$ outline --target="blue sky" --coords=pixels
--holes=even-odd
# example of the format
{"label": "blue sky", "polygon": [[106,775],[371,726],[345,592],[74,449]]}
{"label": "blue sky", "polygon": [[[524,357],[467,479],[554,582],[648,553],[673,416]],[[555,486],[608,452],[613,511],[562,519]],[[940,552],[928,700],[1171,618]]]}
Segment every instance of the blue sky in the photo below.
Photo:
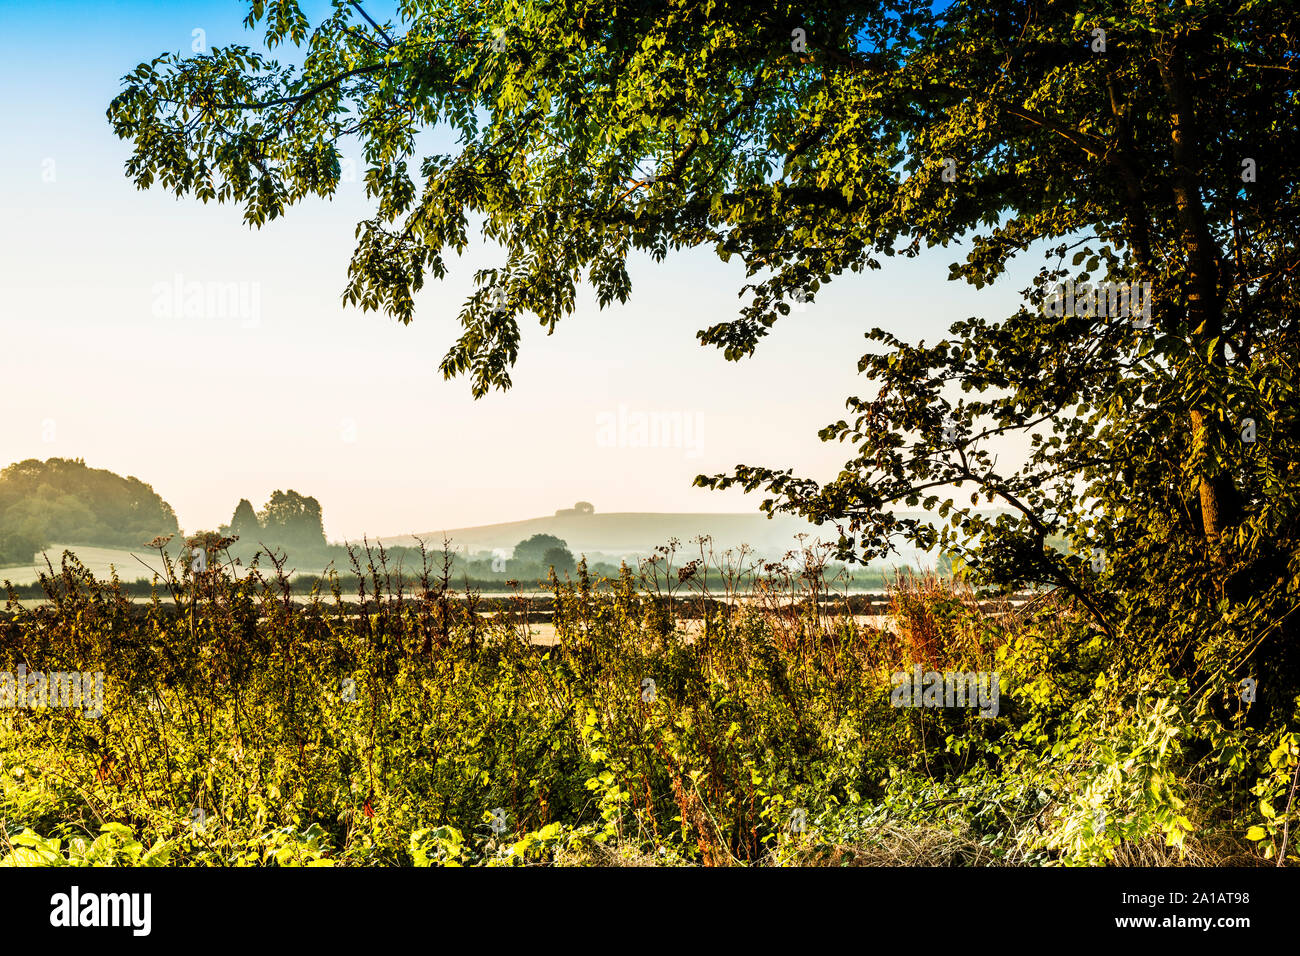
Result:
{"label": "blue sky", "polygon": [[[497,263],[488,248],[472,247],[444,281],[427,284],[410,327],[340,305],[356,222],[369,211],[360,183],[346,183],[332,202],[309,201],[258,232],[242,225],[240,210],[136,190],[121,171],[129,146],[115,139],[103,115],[123,74],[162,51],[189,51],[194,29],[203,29],[209,47],[260,39],[242,28],[246,4],[234,2],[12,4],[0,1],[0,267],[0,309],[7,347],[0,352],[0,387],[6,424],[0,443],[0,464],[31,457],[73,457],[151,482],[191,531],[225,522],[242,496],[260,506],[274,488],[291,488],[320,498],[330,539],[431,530],[533,517],[585,498],[600,511],[743,511],[757,507],[758,499],[691,488],[695,474],[726,471],[739,462],[791,467],[823,480],[837,472],[848,449],[819,442],[816,429],[842,416],[844,396],[866,390],[855,369],[866,329],[878,324],[907,339],[937,339],[950,323],[974,314],[1001,316],[1015,309],[1016,279],[982,291],[945,281],[952,249],[834,281],[805,312],[779,322],[754,359],[737,364],[695,343],[694,331],[737,314],[743,271],[700,250],[659,263],[634,259],[632,300],[600,311],[588,294],[552,337],[527,323],[513,390],[472,401],[466,380],[443,381],[436,367],[459,329],[455,317],[476,269]],[[680,416],[694,428],[684,447],[637,447],[609,438],[610,423],[653,413]],[[183,289],[240,288],[253,303],[231,318],[186,318]]]}

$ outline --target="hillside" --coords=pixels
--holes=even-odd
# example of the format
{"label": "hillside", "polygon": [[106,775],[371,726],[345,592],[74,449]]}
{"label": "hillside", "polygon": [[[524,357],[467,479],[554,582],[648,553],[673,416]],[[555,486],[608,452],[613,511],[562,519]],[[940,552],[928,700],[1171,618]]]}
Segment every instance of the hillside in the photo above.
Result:
{"label": "hillside", "polygon": [[835,541],[838,535],[831,525],[820,528],[794,517],[778,516],[770,519],[759,513],[655,513],[627,512],[582,514],[566,508],[563,513],[526,520],[382,538],[384,545],[415,546],[417,536],[429,547],[441,546],[444,536],[451,541],[453,550],[475,552],[506,549],[535,534],[552,534],[564,540],[575,554],[629,555],[646,553],[676,537],[687,551],[697,547],[688,543],[702,535],[711,535],[715,553],[745,544],[769,558],[778,558],[799,545],[796,535],[807,534],[813,540]]}

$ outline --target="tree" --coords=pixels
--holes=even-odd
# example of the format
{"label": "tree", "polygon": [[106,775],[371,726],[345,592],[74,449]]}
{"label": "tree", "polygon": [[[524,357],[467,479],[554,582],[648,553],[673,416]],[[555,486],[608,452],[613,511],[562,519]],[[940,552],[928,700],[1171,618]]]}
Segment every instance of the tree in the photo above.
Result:
{"label": "tree", "polygon": [[268,544],[306,551],[320,550],[326,546],[321,506],[315,497],[305,497],[292,490],[287,491],[275,490],[265,506],[258,514],[257,518]]}
{"label": "tree", "polygon": [[[1003,319],[967,318],[930,346],[875,328],[859,367],[872,391],[821,434],[854,447],[839,477],[824,484],[772,467],[743,466],[696,482],[766,491],[764,507],[838,525],[844,558],[882,556],[899,537],[952,550],[978,578],[1008,586],[1051,584],[1070,594],[1113,648],[1139,648],[1221,691],[1249,665],[1267,669],[1264,713],[1300,685],[1295,581],[1300,579],[1296,283],[1300,280],[1294,159],[1300,139],[1296,7],[1242,0],[954,3],[940,10],[918,0],[808,5],[654,2],[615,7],[565,0],[526,8],[406,2],[403,23],[376,25],[353,3],[312,29],[294,3],[254,6],[248,24],[265,23],[268,44],[310,42],[301,72],[239,46],[185,59],[166,54],[130,74],[108,117],[135,149],[126,169],[138,184],[244,203],[247,221],[259,225],[308,194],[329,195],[339,180],[338,137],[361,138],[376,215],[361,224],[344,301],[410,321],[425,275],[445,276],[447,250],[464,247],[471,216],[505,252],[461,309],[462,334],[441,364],[445,376],[468,374],[475,395],[509,384],[525,311],[554,331],[585,278],[603,305],[628,298],[627,255],[704,245],[747,266],[741,313],[698,334],[733,360],[751,353],[775,322],[834,278],[880,268],[886,259],[961,240],[968,245],[949,275],[979,287],[1002,280],[1017,255],[1041,265],[1020,309]],[[443,121],[461,138],[457,153],[416,160],[415,134]],[[1024,460],[999,463],[987,443],[1020,433],[1030,444]],[[893,508],[925,504],[946,526],[895,515]],[[981,497],[1009,508],[991,519],[974,510]],[[1051,535],[1067,536],[1074,555],[1044,547]],[[1107,282],[1102,310],[1085,284]],[[1083,295],[1053,296],[1060,282]]]}
{"label": "tree", "polygon": [[19,565],[26,565],[33,561],[37,552],[42,549],[42,542],[19,531],[0,531],[0,566]]}
{"label": "tree", "polygon": [[542,558],[542,565],[544,569],[554,569],[557,575],[562,575],[573,572],[576,568],[576,559],[567,547],[553,547],[547,549]]}
{"label": "tree", "polygon": [[234,512],[230,525],[230,534],[237,535],[243,544],[256,543],[257,538],[261,531],[261,525],[249,500],[241,498]]}
{"label": "tree", "polygon": [[513,558],[518,561],[527,563],[544,564],[548,553],[553,550],[567,551],[567,543],[554,535],[539,533],[519,542],[513,550]]}

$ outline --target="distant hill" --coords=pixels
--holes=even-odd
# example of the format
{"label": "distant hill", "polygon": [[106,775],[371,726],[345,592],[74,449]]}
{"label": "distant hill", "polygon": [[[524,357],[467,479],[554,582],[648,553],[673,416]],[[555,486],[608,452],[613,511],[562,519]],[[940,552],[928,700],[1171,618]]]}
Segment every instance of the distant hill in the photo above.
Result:
{"label": "distant hill", "polygon": [[419,537],[431,548],[440,547],[444,536],[451,541],[452,550],[469,553],[510,548],[535,534],[552,534],[564,540],[575,554],[633,555],[646,553],[676,537],[686,550],[694,550],[688,542],[703,535],[712,536],[715,554],[745,544],[766,557],[777,558],[800,545],[796,535],[809,534],[808,544],[817,539],[833,542],[838,536],[833,526],[818,527],[792,516],[779,516],[769,519],[761,513],[585,513],[577,509],[565,509],[555,515],[505,523],[430,531],[421,534],[386,537],[381,541],[388,546],[412,546]]}

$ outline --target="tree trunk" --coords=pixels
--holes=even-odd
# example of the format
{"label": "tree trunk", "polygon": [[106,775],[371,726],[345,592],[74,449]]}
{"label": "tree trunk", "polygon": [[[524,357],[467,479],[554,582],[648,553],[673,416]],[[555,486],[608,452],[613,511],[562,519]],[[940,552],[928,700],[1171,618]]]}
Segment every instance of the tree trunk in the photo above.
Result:
{"label": "tree trunk", "polygon": [[[1193,104],[1186,83],[1178,40],[1158,65],[1170,108],[1173,161],[1172,187],[1187,253],[1187,333],[1194,350],[1212,364],[1221,365],[1227,362],[1221,337],[1223,323],[1219,287],[1218,250],[1209,229],[1201,199],[1197,175],[1195,121]],[[1192,432],[1191,467],[1198,479],[1203,534],[1210,542],[1217,542],[1224,528],[1235,522],[1236,487],[1230,475],[1214,470],[1211,450],[1216,418],[1208,408],[1192,407],[1190,414]],[[1213,351],[1207,354],[1208,343],[1219,340]]]}

